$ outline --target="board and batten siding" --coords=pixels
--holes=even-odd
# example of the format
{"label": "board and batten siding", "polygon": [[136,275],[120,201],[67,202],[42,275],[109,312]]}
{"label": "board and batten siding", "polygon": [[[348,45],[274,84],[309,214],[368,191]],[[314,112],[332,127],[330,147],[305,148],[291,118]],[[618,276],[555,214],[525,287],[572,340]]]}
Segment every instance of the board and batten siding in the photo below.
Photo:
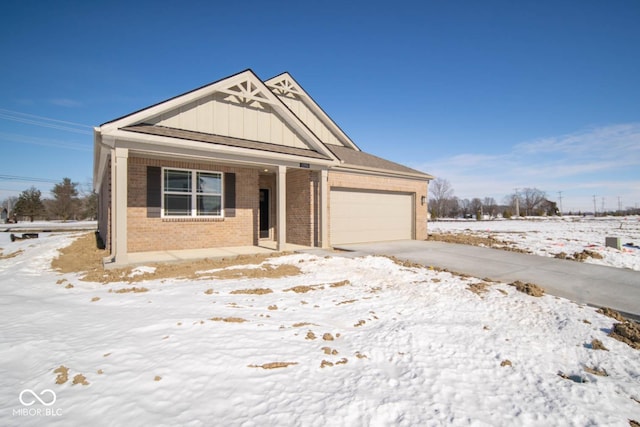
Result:
{"label": "board and batten siding", "polygon": [[278,96],[296,116],[323,142],[326,144],[337,145],[342,146],[343,145],[339,140],[325,125],[308,107],[301,99],[288,96]]}
{"label": "board and batten siding", "polygon": [[150,124],[211,134],[226,136],[305,149],[309,148],[302,138],[275,113],[271,106],[254,102],[250,104],[242,103],[226,99],[234,97],[222,94],[215,94],[187,104],[181,107],[159,116],[149,121]]}

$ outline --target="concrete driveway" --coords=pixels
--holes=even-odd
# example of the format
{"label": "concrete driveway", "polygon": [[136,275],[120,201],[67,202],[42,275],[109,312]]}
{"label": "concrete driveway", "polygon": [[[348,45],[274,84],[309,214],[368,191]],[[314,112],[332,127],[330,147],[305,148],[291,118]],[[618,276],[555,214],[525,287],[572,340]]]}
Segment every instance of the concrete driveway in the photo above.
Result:
{"label": "concrete driveway", "polygon": [[544,288],[548,294],[566,298],[576,302],[601,307],[609,307],[635,319],[640,319],[640,272],[552,258],[481,247],[432,241],[396,241],[390,242],[342,245],[335,248],[365,254],[386,255],[428,266],[438,267],[480,278],[486,278],[508,283],[518,280],[536,284]]}

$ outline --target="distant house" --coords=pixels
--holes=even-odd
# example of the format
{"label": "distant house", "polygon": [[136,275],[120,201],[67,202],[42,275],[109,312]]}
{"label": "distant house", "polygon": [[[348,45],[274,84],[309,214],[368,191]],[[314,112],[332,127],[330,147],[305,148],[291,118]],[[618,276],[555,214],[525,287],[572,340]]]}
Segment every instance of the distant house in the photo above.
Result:
{"label": "distant house", "polygon": [[129,253],[156,251],[257,245],[268,240],[281,251],[287,243],[324,248],[346,243],[408,239],[427,239],[427,189],[430,175],[363,152],[317,104],[287,72],[263,82],[250,69],[106,123],[94,129],[94,185],[99,201],[99,233],[110,252],[113,265],[127,265]]}

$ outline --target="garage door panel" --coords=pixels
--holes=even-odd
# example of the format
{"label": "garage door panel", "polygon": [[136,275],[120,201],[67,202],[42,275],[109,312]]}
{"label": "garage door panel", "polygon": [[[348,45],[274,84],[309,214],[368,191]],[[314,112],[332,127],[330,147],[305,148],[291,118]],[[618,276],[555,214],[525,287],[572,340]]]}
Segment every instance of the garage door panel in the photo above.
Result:
{"label": "garage door panel", "polygon": [[332,189],[330,197],[330,239],[332,245],[350,243],[409,239],[413,239],[413,196],[409,194],[396,193],[369,192],[350,190],[342,190]]}

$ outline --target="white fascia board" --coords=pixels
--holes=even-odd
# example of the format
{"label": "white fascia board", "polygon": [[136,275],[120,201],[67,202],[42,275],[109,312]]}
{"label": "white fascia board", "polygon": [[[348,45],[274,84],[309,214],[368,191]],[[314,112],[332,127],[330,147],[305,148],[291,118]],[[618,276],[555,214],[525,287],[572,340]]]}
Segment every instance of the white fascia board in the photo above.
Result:
{"label": "white fascia board", "polygon": [[[298,133],[313,148],[330,158],[337,159],[336,157],[286,106],[252,71],[248,70],[185,94],[140,111],[113,122],[107,123],[100,128],[103,133],[110,133],[124,127],[140,123],[186,104],[219,92],[235,96],[244,96],[240,93],[229,90],[229,88],[248,81],[262,89],[264,97],[258,97],[251,93],[247,97],[252,100],[270,105],[282,119]],[[259,92],[254,89],[254,93]]]}
{"label": "white fascia board", "polygon": [[336,160],[327,160],[288,154],[264,151],[189,140],[179,140],[169,137],[141,134],[119,130],[109,133],[116,138],[116,146],[126,148],[141,153],[147,152],[162,153],[166,155],[172,155],[187,156],[191,158],[205,160],[219,159],[239,163],[248,163],[256,165],[268,164],[273,165],[280,165],[284,163],[291,165],[299,165],[305,163],[313,167],[325,168],[337,164]]}
{"label": "white fascia board", "polygon": [[337,172],[342,172],[362,174],[395,178],[412,179],[412,180],[429,181],[435,178],[429,174],[397,172],[374,168],[354,166],[348,165],[350,166],[338,166],[331,169]]}
{"label": "white fascia board", "polygon": [[[107,165],[108,159],[112,149],[114,140],[111,138],[106,138],[107,142],[101,133],[99,128],[94,128],[94,150],[93,181],[93,188],[95,192],[99,192]],[[108,144],[110,141],[111,145]]]}
{"label": "white fascia board", "polygon": [[[217,92],[223,92],[227,94],[232,94],[236,95],[240,94],[226,90],[226,89],[248,80],[263,86],[265,85],[249,70],[243,72],[225,79],[220,80],[216,82],[160,103],[127,116],[119,120],[105,124],[101,127],[103,132],[107,132],[124,127],[140,123],[186,104],[213,94]],[[261,98],[259,102],[273,103],[275,100],[266,100]],[[267,93],[272,92],[265,87]]]}

